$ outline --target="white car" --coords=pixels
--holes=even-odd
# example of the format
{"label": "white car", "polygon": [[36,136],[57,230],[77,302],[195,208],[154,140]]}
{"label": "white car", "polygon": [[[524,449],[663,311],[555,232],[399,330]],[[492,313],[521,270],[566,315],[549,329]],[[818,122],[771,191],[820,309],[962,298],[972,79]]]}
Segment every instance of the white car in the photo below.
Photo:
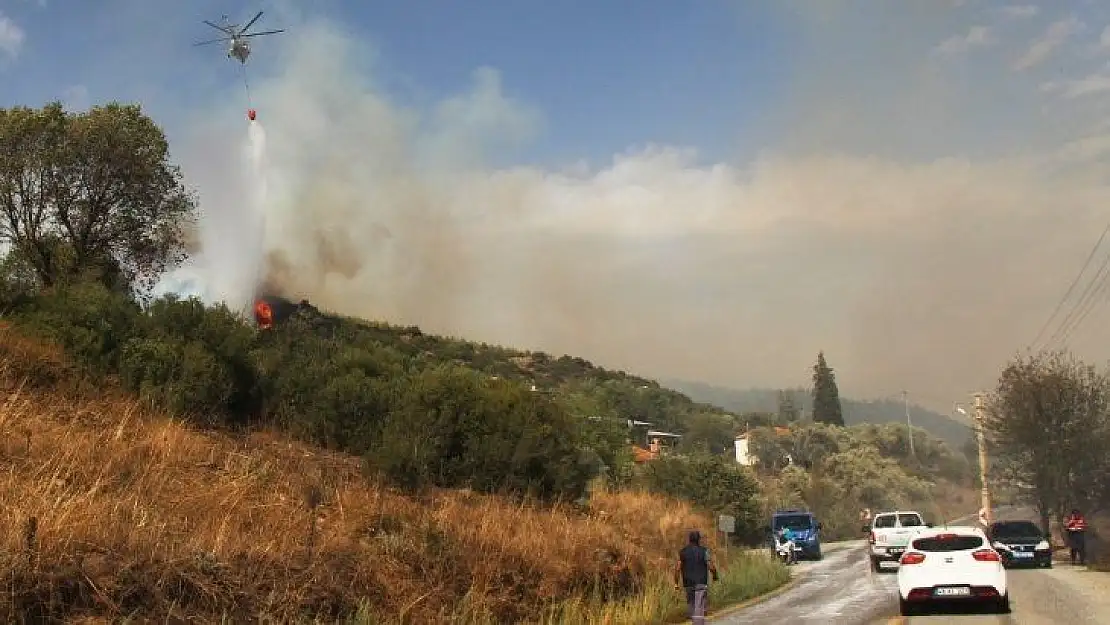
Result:
{"label": "white car", "polygon": [[897,564],[911,538],[919,531],[927,527],[922,515],[915,511],[893,511],[876,514],[869,527],[862,528],[868,533],[869,553],[872,571],[881,572],[888,564],[897,569]]}
{"label": "white car", "polygon": [[1000,613],[1009,613],[1010,609],[1006,572],[999,553],[992,548],[986,534],[978,527],[924,528],[915,534],[901,557],[897,577],[900,609],[903,616],[911,615],[936,603],[964,602],[991,603]]}

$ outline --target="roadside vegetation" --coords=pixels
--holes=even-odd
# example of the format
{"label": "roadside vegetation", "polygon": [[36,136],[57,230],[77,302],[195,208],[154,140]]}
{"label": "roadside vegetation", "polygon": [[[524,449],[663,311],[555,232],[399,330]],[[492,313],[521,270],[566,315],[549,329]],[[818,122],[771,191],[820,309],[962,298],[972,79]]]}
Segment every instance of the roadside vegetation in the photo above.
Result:
{"label": "roadside vegetation", "polygon": [[1031,506],[1038,511],[1042,527],[1054,529],[1064,545],[1062,521],[1073,508],[1081,509],[1089,521],[1088,543],[1091,559],[1099,566],[1110,569],[1110,554],[1103,536],[1110,536],[1107,515],[1110,511],[1110,370],[1083,362],[1066,350],[1046,351],[1015,358],[1003,369],[996,388],[987,398],[985,424],[992,460],[989,478],[993,486],[1006,492],[1013,501]]}
{"label": "roadside vegetation", "polygon": [[[0,312],[0,356],[3,504],[12,522],[5,525],[0,612],[6,622],[58,622],[83,618],[394,622],[463,622],[638,623],[681,617],[682,599],[669,583],[673,559],[689,528],[700,528],[720,555],[715,516],[735,516],[737,529],[721,583],[712,590],[715,605],[751,598],[785,583],[790,573],[769,557],[735,547],[759,544],[770,509],[803,504],[818,512],[827,527],[826,540],[853,535],[859,506],[934,504],[958,488],[967,461],[921,431],[915,432],[916,456],[907,456],[897,427],[846,427],[835,380],[822,352],[815,367],[814,411],[806,415],[733,414],[626,372],[608,371],[579,358],[523,351],[424,334],[419,328],[345,318],[308,307],[265,332],[226,306],[150,295],[156,276],[186,258],[197,210],[157,126],[136,107],[112,104],[74,115],[55,105],[0,110]],[[634,463],[629,418],[683,435],[678,448],[644,463]],[[751,431],[759,461],[753,469],[734,462],[732,441],[740,431]]]}

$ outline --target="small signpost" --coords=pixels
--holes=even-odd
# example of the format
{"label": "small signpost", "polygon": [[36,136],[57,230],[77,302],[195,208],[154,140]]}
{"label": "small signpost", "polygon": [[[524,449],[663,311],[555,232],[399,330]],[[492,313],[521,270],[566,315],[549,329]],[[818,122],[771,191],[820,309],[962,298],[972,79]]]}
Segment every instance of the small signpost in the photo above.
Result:
{"label": "small signpost", "polygon": [[725,545],[725,553],[727,556],[727,550],[731,534],[735,533],[736,521],[735,517],[733,516],[721,514],[718,518],[718,530],[725,534],[724,547]]}

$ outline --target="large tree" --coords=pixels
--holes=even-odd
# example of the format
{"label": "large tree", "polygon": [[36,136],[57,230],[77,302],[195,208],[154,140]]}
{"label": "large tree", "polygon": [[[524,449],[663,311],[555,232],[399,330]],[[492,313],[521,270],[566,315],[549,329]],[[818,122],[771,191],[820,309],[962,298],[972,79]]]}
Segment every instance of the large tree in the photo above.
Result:
{"label": "large tree", "polygon": [[65,111],[58,101],[37,109],[20,106],[0,110],[0,240],[19,264],[45,288],[88,276],[113,286],[124,285],[138,292],[150,287],[164,271],[180,263],[186,256],[187,237],[196,215],[196,201],[184,187],[179,169],[169,161],[169,145],[161,129],[137,105],[109,104],[78,113]]}
{"label": "large tree", "polygon": [[829,367],[822,351],[818,355],[813,374],[813,396],[812,421],[840,426],[844,425],[842,406],[839,397],[839,393],[833,369]]}
{"label": "large tree", "polygon": [[1064,352],[1044,352],[1012,360],[1002,372],[996,389],[987,405],[984,424],[993,453],[994,474],[1005,479],[1038,508],[1043,523],[1047,525],[1050,515],[1058,519],[1075,505],[1091,514],[1104,507],[1110,473],[1110,381],[1106,374]]}

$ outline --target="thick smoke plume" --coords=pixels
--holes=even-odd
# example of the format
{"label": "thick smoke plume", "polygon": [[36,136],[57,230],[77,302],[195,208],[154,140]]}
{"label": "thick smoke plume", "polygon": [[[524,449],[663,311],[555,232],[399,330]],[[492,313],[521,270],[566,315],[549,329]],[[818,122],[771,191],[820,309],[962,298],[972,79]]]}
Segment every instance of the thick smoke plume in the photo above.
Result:
{"label": "thick smoke plume", "polygon": [[[778,140],[752,162],[704,164],[686,148],[654,145],[618,154],[602,168],[497,167],[505,149],[542,136],[542,113],[506,95],[497,70],[477,69],[471,89],[423,113],[395,104],[378,85],[359,45],[322,21],[291,28],[279,73],[252,83],[253,98],[267,127],[266,286],[285,296],[351,315],[420,325],[430,331],[584,357],[641,373],[741,386],[805,384],[818,349],[824,349],[846,395],[887,396],[908,389],[913,399],[945,410],[971,390],[990,385],[1002,362],[1032,339],[1098,235],[1110,198],[1098,145],[1082,142],[1099,119],[1053,98],[1037,69],[1011,67],[1039,33],[998,11],[968,14],[937,1],[914,11],[864,10],[860,2],[838,2],[816,13],[786,3],[780,15],[797,39],[789,90],[772,127]],[[236,203],[234,178],[208,156],[190,153],[186,165],[206,204],[208,266],[229,267],[250,255],[219,205]],[[1079,347],[1105,334],[1091,321],[1076,337]],[[981,18],[995,39],[966,29]],[[213,129],[197,128],[196,137],[215,137]]]}

